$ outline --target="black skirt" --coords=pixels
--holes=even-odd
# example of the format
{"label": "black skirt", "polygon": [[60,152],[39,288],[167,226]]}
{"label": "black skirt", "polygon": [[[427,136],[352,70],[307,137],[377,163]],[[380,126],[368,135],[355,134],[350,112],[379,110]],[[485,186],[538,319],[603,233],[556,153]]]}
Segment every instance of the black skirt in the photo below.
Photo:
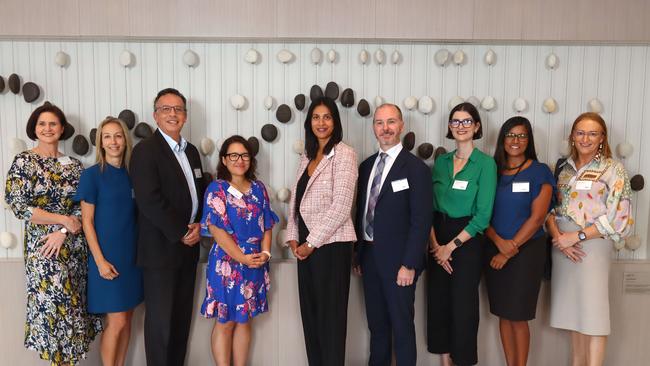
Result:
{"label": "black skirt", "polygon": [[542,277],[544,272],[546,245],[546,235],[530,240],[520,247],[518,254],[511,258],[501,270],[495,270],[489,265],[493,256],[499,253],[498,248],[490,240],[485,252],[485,274],[491,313],[502,318],[514,321],[526,321],[535,319],[538,296]]}

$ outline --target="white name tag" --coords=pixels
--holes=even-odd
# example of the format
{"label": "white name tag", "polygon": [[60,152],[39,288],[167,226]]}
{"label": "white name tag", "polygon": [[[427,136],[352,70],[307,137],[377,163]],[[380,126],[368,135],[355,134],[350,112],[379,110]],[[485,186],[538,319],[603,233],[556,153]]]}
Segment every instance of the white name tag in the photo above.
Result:
{"label": "white name tag", "polygon": [[62,165],[68,165],[72,163],[72,161],[70,157],[68,156],[62,156],[58,158],[58,162]]}
{"label": "white name tag", "polygon": [[238,199],[241,199],[243,195],[239,190],[232,186],[231,186],[227,189],[227,193],[228,192]]}
{"label": "white name tag", "polygon": [[396,180],[391,182],[393,192],[398,192],[404,190],[409,189],[409,186],[407,178],[403,178],[405,179]]}
{"label": "white name tag", "polygon": [[459,180],[455,180],[453,184],[452,188],[458,190],[466,190],[468,185],[468,181]]}
{"label": "white name tag", "polygon": [[575,186],[576,190],[591,190],[593,181],[579,180],[578,179]]}
{"label": "white name tag", "polygon": [[529,182],[513,182],[512,185],[512,192],[515,193],[529,192]]}
{"label": "white name tag", "polygon": [[202,178],[202,173],[200,168],[195,168],[194,171],[195,176],[198,180],[198,178]]}

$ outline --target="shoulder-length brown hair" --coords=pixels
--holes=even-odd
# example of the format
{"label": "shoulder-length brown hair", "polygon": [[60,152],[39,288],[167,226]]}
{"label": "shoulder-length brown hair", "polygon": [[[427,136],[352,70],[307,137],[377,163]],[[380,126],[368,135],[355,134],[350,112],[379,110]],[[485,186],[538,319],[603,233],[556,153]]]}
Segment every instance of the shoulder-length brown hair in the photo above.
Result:
{"label": "shoulder-length brown hair", "polygon": [[222,145],[219,152],[219,160],[217,166],[217,179],[229,181],[233,178],[228,170],[223,161],[228,151],[229,146],[234,143],[239,143],[243,145],[250,157],[249,168],[245,174],[245,178],[250,181],[256,180],[256,168],[257,162],[250,143],[246,139],[239,135],[233,135],[225,140]]}
{"label": "shoulder-length brown hair", "polygon": [[603,140],[602,144],[603,146],[601,152],[600,151],[601,158],[612,158],[612,153],[608,141],[607,125],[602,117],[597,113],[587,112],[583,113],[577,117],[572,126],[571,133],[571,156],[574,161],[578,156],[578,152],[573,142],[573,137],[576,127],[578,123],[584,120],[591,120],[597,122],[603,130]]}
{"label": "shoulder-length brown hair", "polygon": [[122,166],[128,169],[132,151],[132,141],[126,124],[122,120],[108,115],[100,124],[97,128],[95,139],[96,153],[96,161],[100,166],[100,170],[103,171],[106,164],[106,154],[102,142],[102,131],[105,126],[112,123],[118,124],[121,128],[124,136],[126,146],[122,158]]}

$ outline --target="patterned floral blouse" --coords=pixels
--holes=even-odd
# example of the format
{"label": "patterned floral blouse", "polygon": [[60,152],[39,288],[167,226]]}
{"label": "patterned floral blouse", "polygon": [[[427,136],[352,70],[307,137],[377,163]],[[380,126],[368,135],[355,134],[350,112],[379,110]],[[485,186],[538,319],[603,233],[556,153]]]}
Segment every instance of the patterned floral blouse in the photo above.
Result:
{"label": "patterned floral blouse", "polygon": [[25,221],[24,259],[25,263],[27,296],[25,335],[25,347],[37,351],[42,359],[51,361],[54,366],[63,363],[76,364],[78,360],[85,358],[89,345],[102,327],[100,318],[86,313],[87,247],[83,233],[75,234],[68,233],[58,257],[47,259],[39,254],[42,237],[59,229],[59,225],[36,224],[31,222],[33,208],[39,208],[51,213],[80,216],[80,207],[73,200],[83,167],[80,161],[70,157],[54,158],[46,158],[28,150],[16,155],[7,176],[5,199],[12,209],[17,218]]}
{"label": "patterned floral blouse", "polygon": [[578,170],[570,157],[563,166],[558,178],[558,203],[553,212],[558,216],[565,216],[583,228],[594,225],[603,236],[616,242],[620,241],[629,233],[634,222],[632,215],[632,209],[630,200],[631,190],[628,175],[622,163],[610,158],[597,160],[595,159]]}

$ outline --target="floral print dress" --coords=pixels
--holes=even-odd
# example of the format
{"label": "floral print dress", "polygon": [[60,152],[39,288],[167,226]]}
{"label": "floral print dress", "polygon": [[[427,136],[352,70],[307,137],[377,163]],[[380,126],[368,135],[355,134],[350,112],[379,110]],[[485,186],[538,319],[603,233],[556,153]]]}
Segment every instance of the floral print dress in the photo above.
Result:
{"label": "floral print dress", "polygon": [[25,347],[37,351],[42,359],[51,361],[54,366],[63,363],[76,364],[78,360],[85,358],[90,343],[102,328],[101,319],[86,313],[87,246],[82,232],[76,235],[68,233],[58,257],[48,259],[38,254],[41,245],[39,241],[43,236],[60,229],[60,225],[43,225],[30,222],[33,208],[39,208],[51,213],[80,216],[80,207],[73,202],[74,197],[83,167],[79,161],[71,157],[45,158],[29,150],[16,155],[7,176],[5,199],[12,209],[17,218],[25,221],[24,257],[26,276],[27,304],[26,308]]}
{"label": "floral print dress", "polygon": [[[267,293],[270,288],[269,267],[267,263],[260,268],[249,268],[230,257],[215,241],[210,250],[206,272],[206,293],[201,309],[201,314],[208,318],[216,317],[219,322],[224,323],[231,321],[245,323],[251,318],[268,310]],[[265,231],[270,230],[279,219],[271,209],[268,195],[262,182],[253,180],[250,190],[245,193],[238,192],[224,180],[217,180],[210,184],[205,193],[205,201],[201,223],[201,236],[211,236],[207,226],[213,225],[227,232],[238,245],[244,254],[260,253],[261,243]]]}

